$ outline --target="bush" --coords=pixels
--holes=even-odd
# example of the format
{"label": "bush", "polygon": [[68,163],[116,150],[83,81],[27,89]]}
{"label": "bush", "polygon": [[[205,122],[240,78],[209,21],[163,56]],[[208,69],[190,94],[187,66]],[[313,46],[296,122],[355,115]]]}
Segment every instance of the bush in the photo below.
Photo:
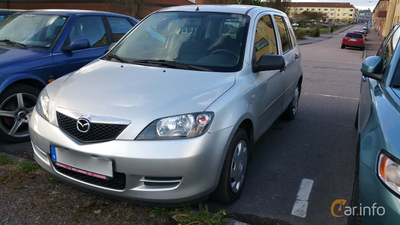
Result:
{"label": "bush", "polygon": [[306,31],[302,30],[295,30],[295,35],[297,39],[300,39],[298,40],[304,39],[305,34],[306,36]]}
{"label": "bush", "polygon": [[311,30],[309,36],[312,37],[319,37],[320,36],[320,32],[319,28],[314,28],[316,29]]}

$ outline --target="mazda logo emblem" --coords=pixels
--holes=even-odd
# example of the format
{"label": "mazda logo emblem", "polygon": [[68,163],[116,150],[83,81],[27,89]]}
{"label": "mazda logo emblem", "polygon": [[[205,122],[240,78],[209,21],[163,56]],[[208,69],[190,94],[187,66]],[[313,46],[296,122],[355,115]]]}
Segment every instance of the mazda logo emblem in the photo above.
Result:
{"label": "mazda logo emblem", "polygon": [[77,120],[77,125],[76,123],[77,129],[77,130],[83,133],[87,133],[90,129],[90,121],[88,119],[84,118],[81,118]]}

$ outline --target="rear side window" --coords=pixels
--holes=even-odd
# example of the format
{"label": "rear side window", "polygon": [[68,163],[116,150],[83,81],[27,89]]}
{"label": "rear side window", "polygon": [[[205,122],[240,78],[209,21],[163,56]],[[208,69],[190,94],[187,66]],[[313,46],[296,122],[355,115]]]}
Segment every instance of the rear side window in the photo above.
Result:
{"label": "rear side window", "polygon": [[282,49],[284,53],[288,51],[293,48],[290,38],[290,35],[286,24],[283,17],[279,16],[275,16],[275,18],[279,33],[281,41]]}
{"label": "rear side window", "polygon": [[103,21],[101,17],[102,16],[85,16],[77,19],[77,20],[73,26],[69,35],[69,42],[70,44],[73,40],[80,39],[88,39],[90,43],[90,46],[103,46],[108,44],[106,32]]}
{"label": "rear side window", "polygon": [[356,38],[363,38],[362,34],[347,33],[345,37]]}
{"label": "rear side window", "polygon": [[267,54],[272,54],[276,55],[278,54],[276,37],[272,22],[270,16],[262,16],[264,17],[260,18],[257,24],[255,38],[254,42],[255,56],[255,60],[257,61],[260,59],[262,55]]}
{"label": "rear side window", "polygon": [[112,32],[113,37],[113,41],[116,42],[126,34],[133,26],[126,18],[116,17],[107,17],[107,19],[110,25]]}

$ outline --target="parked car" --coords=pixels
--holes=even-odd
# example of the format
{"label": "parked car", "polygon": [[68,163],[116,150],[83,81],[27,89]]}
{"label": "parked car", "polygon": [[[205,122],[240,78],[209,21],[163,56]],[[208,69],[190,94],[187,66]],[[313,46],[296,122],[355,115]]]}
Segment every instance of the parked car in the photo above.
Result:
{"label": "parked car", "polygon": [[363,35],[365,41],[366,39],[367,41],[367,37],[365,32],[364,31],[354,30],[353,33],[359,33]]}
{"label": "parked car", "polygon": [[[228,6],[208,5],[188,5],[161,9],[143,20],[105,55],[80,69],[51,83],[42,91],[30,121],[29,128],[36,161],[50,174],[60,180],[84,189],[122,199],[143,202],[178,204],[200,200],[210,195],[218,201],[228,203],[235,201],[241,194],[246,177],[247,166],[255,144],[279,116],[292,121],[297,114],[302,82],[301,54],[288,18],[285,13],[271,8],[237,5]],[[148,36],[149,30],[160,35],[159,39]]]}
{"label": "parked car", "polygon": [[2,22],[0,28],[0,138],[10,142],[20,142],[29,140],[28,122],[40,91],[46,84],[64,75],[74,71],[104,54],[108,49],[110,44],[117,41],[138,22],[134,18],[112,13],[90,11],[50,10],[39,10],[37,11],[25,11],[14,14]]}
{"label": "parked car", "polygon": [[293,23],[292,26],[295,27],[299,26],[299,24],[297,23]]}
{"label": "parked car", "polygon": [[361,29],[367,34],[368,34],[368,28],[369,27],[365,26]]}
{"label": "parked car", "polygon": [[398,133],[400,126],[400,55],[399,41],[400,33],[399,24],[397,24],[389,34],[381,46],[376,56],[369,57],[363,63],[361,69],[363,75],[361,83],[361,88],[356,121],[358,141],[357,150],[357,165],[358,171],[356,179],[359,181],[359,191],[361,203],[364,206],[384,207],[384,216],[379,215],[371,216],[365,215],[362,219],[362,224],[397,224],[400,219],[400,176],[400,153]]}
{"label": "parked car", "polygon": [[13,14],[20,11],[24,11],[22,10],[4,10],[0,9],[0,22],[4,20]]}
{"label": "parked car", "polygon": [[350,32],[346,34],[342,41],[342,43],[341,48],[343,49],[347,47],[354,47],[359,48],[362,50],[364,50],[365,46],[365,42],[364,35],[360,34],[361,33]]}

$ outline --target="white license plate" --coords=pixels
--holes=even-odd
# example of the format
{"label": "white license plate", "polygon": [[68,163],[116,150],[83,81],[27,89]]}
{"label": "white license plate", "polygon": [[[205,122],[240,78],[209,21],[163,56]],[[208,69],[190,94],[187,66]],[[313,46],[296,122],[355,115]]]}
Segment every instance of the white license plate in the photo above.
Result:
{"label": "white license plate", "polygon": [[110,160],[79,153],[61,148],[53,146],[51,146],[51,157],[54,162],[61,164],[60,166],[66,169],[92,176],[104,179],[103,175],[111,179],[113,176],[112,161]]}
{"label": "white license plate", "polygon": [[355,39],[350,39],[350,41],[358,41]]}

